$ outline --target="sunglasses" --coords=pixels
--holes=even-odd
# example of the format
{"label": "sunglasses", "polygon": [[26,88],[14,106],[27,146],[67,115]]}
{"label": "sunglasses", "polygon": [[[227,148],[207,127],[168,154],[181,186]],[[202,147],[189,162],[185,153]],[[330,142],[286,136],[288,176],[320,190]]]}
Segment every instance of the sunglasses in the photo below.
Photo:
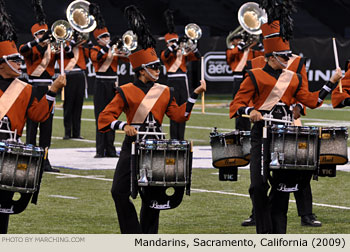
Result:
{"label": "sunglasses", "polygon": [[160,70],[161,69],[161,65],[159,64],[150,64],[152,65],[149,65],[146,67],[154,70]]}
{"label": "sunglasses", "polygon": [[38,32],[34,35],[44,35],[45,33],[45,31],[41,31],[39,32]]}
{"label": "sunglasses", "polygon": [[287,61],[289,60],[289,57],[285,55],[279,55],[281,58]]}
{"label": "sunglasses", "polygon": [[17,58],[8,58],[8,61],[15,63],[21,64],[25,62],[19,57],[15,57]]}
{"label": "sunglasses", "polygon": [[107,34],[105,34],[99,37],[100,38],[109,38],[111,36]]}

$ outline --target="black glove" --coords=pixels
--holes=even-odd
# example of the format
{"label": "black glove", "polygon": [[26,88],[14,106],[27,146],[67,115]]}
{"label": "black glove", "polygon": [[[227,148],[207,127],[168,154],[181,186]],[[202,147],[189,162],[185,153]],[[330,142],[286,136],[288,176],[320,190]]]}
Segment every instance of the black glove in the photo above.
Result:
{"label": "black glove", "polygon": [[237,46],[237,48],[241,51],[243,51],[247,46],[245,42],[243,41],[241,41]]}
{"label": "black glove", "polygon": [[39,42],[42,42],[50,38],[51,36],[51,31],[49,28],[39,40]]}
{"label": "black glove", "polygon": [[[122,40],[118,37],[113,37],[110,42],[109,45],[111,48],[114,44],[115,45],[120,41]],[[120,42],[119,44],[121,44]]]}
{"label": "black glove", "polygon": [[179,38],[179,43],[181,42],[185,42],[189,39],[185,36],[183,36]]}
{"label": "black glove", "polygon": [[350,106],[350,98],[346,98],[343,102],[344,106]]}

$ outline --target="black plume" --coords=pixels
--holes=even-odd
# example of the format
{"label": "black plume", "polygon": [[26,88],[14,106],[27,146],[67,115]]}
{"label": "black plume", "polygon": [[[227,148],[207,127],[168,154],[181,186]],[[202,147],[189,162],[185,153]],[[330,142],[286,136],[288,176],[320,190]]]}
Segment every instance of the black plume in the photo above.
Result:
{"label": "black plume", "polygon": [[5,40],[16,41],[17,39],[17,37],[16,32],[14,27],[15,27],[10,15],[8,14],[6,10],[4,1],[2,0],[0,0],[0,41],[7,41]]}
{"label": "black plume", "polygon": [[173,12],[173,11],[169,9],[164,12],[164,15],[166,22],[168,30],[168,33],[175,33],[175,28]]}
{"label": "black plume", "polygon": [[36,17],[36,22],[42,25],[46,24],[46,16],[44,12],[44,10],[42,4],[42,0],[32,0],[32,4]]}
{"label": "black plume", "polygon": [[292,38],[293,34],[293,20],[291,17],[292,13],[297,12],[296,8],[294,4],[296,0],[260,0],[260,4],[259,4],[261,8],[265,9],[266,12],[268,17],[268,22],[269,24],[273,22],[275,20],[279,20],[280,22],[280,36],[285,40],[289,40]]}
{"label": "black plume", "polygon": [[97,29],[101,29],[105,27],[105,21],[100,11],[99,5],[98,5],[95,3],[90,3],[89,8],[89,14],[95,17],[97,25]]}
{"label": "black plume", "polygon": [[124,13],[127,18],[129,26],[137,36],[138,38],[138,42],[139,46],[143,49],[149,48],[150,47],[155,48],[156,42],[156,41],[152,35],[149,28],[145,18],[142,13],[138,10],[136,6],[132,5],[126,7]]}

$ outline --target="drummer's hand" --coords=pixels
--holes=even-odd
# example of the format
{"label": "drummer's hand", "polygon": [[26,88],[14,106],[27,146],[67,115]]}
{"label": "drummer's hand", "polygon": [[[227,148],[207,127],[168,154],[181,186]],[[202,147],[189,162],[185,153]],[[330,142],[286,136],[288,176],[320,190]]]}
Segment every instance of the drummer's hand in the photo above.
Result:
{"label": "drummer's hand", "polygon": [[295,106],[293,109],[293,115],[294,119],[297,119],[301,117],[301,110],[300,106]]}
{"label": "drummer's hand", "polygon": [[201,93],[206,91],[206,84],[205,80],[202,80],[200,81],[201,85],[197,87],[194,91],[194,93],[198,94],[202,94]]}
{"label": "drummer's hand", "polygon": [[66,76],[64,75],[59,75],[55,81],[53,83],[50,88],[50,92],[51,91],[55,93],[57,93],[58,90],[65,86],[66,86]]}
{"label": "drummer's hand", "polygon": [[130,136],[134,136],[137,135],[137,131],[133,126],[129,125],[125,125],[124,130],[126,135]]}
{"label": "drummer's hand", "polygon": [[342,72],[340,68],[339,67],[337,68],[336,69],[333,75],[331,76],[330,81],[331,82],[334,84],[338,82],[342,77]]}
{"label": "drummer's hand", "polygon": [[263,117],[260,112],[256,110],[252,110],[250,113],[250,120],[251,122],[255,122],[263,120]]}

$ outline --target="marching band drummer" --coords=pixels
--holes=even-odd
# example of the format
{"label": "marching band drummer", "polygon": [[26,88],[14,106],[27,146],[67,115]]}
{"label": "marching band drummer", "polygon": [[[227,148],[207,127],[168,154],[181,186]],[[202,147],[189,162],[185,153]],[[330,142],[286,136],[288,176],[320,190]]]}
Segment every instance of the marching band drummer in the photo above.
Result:
{"label": "marching band drummer", "polygon": [[[130,174],[131,144],[135,141],[138,130],[144,131],[148,130],[152,131],[161,131],[161,126],[163,118],[165,114],[171,119],[177,122],[183,122],[188,120],[193,106],[198,95],[207,89],[205,81],[201,81],[201,85],[195,89],[188,101],[180,106],[178,106],[173,96],[173,90],[167,86],[155,83],[159,77],[161,64],[154,49],[155,44],[155,40],[146,26],[143,15],[137,10],[135,6],[128,6],[125,11],[128,17],[129,23],[132,28],[138,37],[139,50],[131,54],[129,58],[136,76],[134,83],[129,83],[118,87],[116,95],[113,99],[100,114],[98,123],[100,131],[104,132],[112,130],[124,130],[126,134],[115,173],[111,192],[115,203],[121,233],[157,233],[159,221],[159,209],[153,209],[142,201],[142,204],[139,223],[135,208],[133,204],[130,200]],[[126,114],[127,122],[117,120],[123,111]]]}
{"label": "marching band drummer", "polygon": [[[293,101],[293,98],[310,108],[315,108],[321,105],[324,99],[335,87],[341,76],[341,72],[340,68],[336,69],[335,73],[319,92],[309,92],[308,87],[296,73],[285,69],[291,53],[288,40],[291,38],[291,23],[290,12],[295,8],[285,8],[285,4],[293,5],[287,1],[275,6],[268,1],[264,1],[265,6],[269,19],[269,23],[263,24],[261,28],[264,36],[264,44],[266,65],[262,68],[252,69],[248,74],[236,96],[230,105],[230,118],[246,115],[250,115],[250,119],[254,124],[251,133],[251,155],[250,172],[251,182],[250,191],[255,211],[257,233],[286,233],[289,193],[279,191],[279,182],[270,177],[271,190],[268,196],[269,183],[267,182],[268,176],[266,169],[269,165],[268,158],[268,152],[264,152],[264,168],[261,163],[263,128],[264,126],[263,115],[270,112],[275,118],[274,112],[280,109],[274,109],[277,103],[281,103],[286,105],[281,105],[287,112],[291,113],[289,107]],[[253,108],[248,105],[250,100],[253,100]],[[265,150],[269,149],[267,145],[263,149]]]}
{"label": "marching band drummer", "polygon": [[[173,20],[173,12],[170,10],[168,10],[163,13],[168,27],[168,33],[164,36],[167,48],[161,52],[161,59],[163,63],[166,68],[167,74],[167,86],[174,88],[174,96],[178,105],[185,103],[190,95],[190,87],[188,82],[186,62],[197,61],[201,58],[201,54],[197,48],[190,52],[186,55],[183,55],[180,47],[179,46],[179,38],[175,31],[175,26]],[[170,135],[171,139],[184,140],[186,123],[180,123],[170,120]]]}
{"label": "marching band drummer", "polygon": [[[298,191],[294,191],[294,195],[296,202],[298,214],[301,218],[301,225],[303,226],[320,227],[322,224],[316,217],[312,210],[312,197],[311,184],[312,172],[306,172],[305,174],[303,186],[299,186]],[[288,61],[286,69],[294,72],[301,75],[302,80],[304,83],[308,83],[307,74],[305,64],[306,59],[294,54],[292,54]],[[263,68],[266,63],[264,56],[260,56],[247,61],[246,70],[257,68]],[[301,115],[306,116],[306,107],[299,103],[292,101],[293,113],[293,117],[296,121]],[[242,222],[242,226],[251,226],[255,225],[254,209],[253,209],[250,217]]]}
{"label": "marching band drummer", "polygon": [[[56,94],[59,89],[65,85],[65,76],[59,76],[51,86],[47,93],[39,101],[33,94],[34,91],[31,85],[29,85],[16,78],[21,75],[20,65],[22,61],[21,57],[17,50],[15,43],[16,37],[12,22],[9,17],[4,8],[4,1],[0,0],[0,13],[2,21],[0,25],[0,112],[1,121],[6,116],[9,122],[11,131],[17,131],[17,139],[22,135],[23,129],[27,118],[36,122],[43,122],[50,116],[55,99]],[[28,193],[21,193],[21,199],[14,201],[13,198],[14,192],[10,191],[0,190],[0,234],[7,233],[10,214],[16,214],[22,212],[26,207],[32,197],[32,203],[36,204],[38,191],[34,194]],[[0,136],[1,140],[8,139],[10,135],[2,133]]]}
{"label": "marching band drummer", "polygon": [[[35,90],[36,98],[39,100],[46,94],[53,82],[52,78],[55,72],[54,67],[58,56],[53,52],[49,43],[49,40],[51,33],[46,23],[46,19],[41,0],[33,0],[33,6],[35,11],[37,22],[31,28],[31,32],[34,38],[34,40],[21,45],[19,49],[20,53],[24,58],[30,82]],[[53,116],[53,112],[47,120],[39,123],[33,121],[29,118],[27,121],[26,132],[26,143],[37,146],[36,138],[39,126],[39,146],[43,148],[50,147],[51,143]],[[59,172],[60,169],[52,168],[48,158],[44,162],[44,170],[51,172]]]}
{"label": "marching band drummer", "polygon": [[90,4],[91,13],[97,20],[97,28],[92,32],[98,44],[91,49],[90,53],[90,57],[96,72],[96,77],[94,87],[94,110],[96,122],[96,153],[95,158],[110,157],[117,157],[118,155],[114,146],[115,132],[113,131],[103,133],[98,131],[98,118],[100,113],[113,98],[115,94],[115,90],[118,85],[118,81],[117,70],[119,61],[129,62],[127,55],[124,55],[118,51],[118,57],[113,51],[113,45],[116,45],[118,40],[116,38],[110,39],[110,34],[106,26],[98,5],[93,3]]}

